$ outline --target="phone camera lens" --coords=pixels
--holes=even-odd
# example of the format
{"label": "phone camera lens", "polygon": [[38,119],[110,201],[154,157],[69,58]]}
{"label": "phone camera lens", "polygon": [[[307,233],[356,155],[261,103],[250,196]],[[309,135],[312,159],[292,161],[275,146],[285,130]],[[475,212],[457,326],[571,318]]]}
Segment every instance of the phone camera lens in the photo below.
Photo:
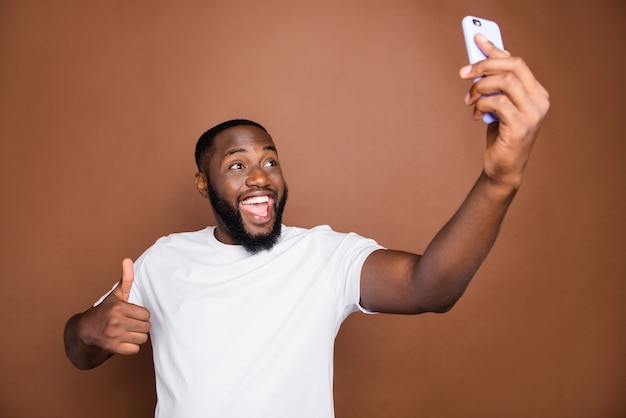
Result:
{"label": "phone camera lens", "polygon": [[475,26],[479,26],[480,28],[481,24],[481,21],[477,19],[473,19],[473,23]]}

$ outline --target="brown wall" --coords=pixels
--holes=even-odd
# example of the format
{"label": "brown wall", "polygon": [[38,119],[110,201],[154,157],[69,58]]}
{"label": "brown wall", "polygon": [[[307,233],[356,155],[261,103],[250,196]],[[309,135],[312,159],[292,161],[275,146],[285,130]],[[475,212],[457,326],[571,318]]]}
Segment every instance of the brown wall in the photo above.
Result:
{"label": "brown wall", "polygon": [[136,357],[116,358],[89,373],[75,370],[64,357],[61,336],[65,319],[88,306],[119,277],[122,257],[136,257],[161,234],[201,228],[212,221],[207,204],[194,191],[192,153],[196,138],[207,128],[232,116],[257,119],[268,127],[278,143],[291,194],[285,221],[305,227],[326,222],[341,231],[353,230],[378,240],[384,246],[420,252],[459,204],[480,171],[484,125],[472,122],[462,99],[469,84],[456,76],[465,59],[459,20],[468,13],[499,20],[508,50],[523,56],[551,93],[552,107],[521,189],[497,244],[461,302],[449,314],[409,317],[353,315],[341,329],[336,348],[336,416],[342,417],[626,417],[626,272],[624,96],[626,7],[623,0],[586,2],[514,1],[327,0],[295,1],[28,1],[0,1],[0,251],[2,340],[0,346],[0,417],[150,417],[155,401],[149,348]]}

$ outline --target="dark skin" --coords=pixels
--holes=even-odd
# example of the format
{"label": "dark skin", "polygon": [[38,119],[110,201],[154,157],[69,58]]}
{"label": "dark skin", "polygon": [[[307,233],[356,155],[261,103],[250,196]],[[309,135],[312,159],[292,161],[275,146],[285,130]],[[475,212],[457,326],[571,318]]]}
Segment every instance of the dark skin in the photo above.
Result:
{"label": "dark skin", "polygon": [[[522,60],[496,48],[479,35],[476,40],[489,59],[461,68],[460,77],[468,80],[488,75],[472,85],[464,102],[473,108],[473,118],[479,121],[484,113],[497,112],[500,123],[489,125],[482,172],[458,211],[433,239],[422,255],[392,250],[377,250],[367,258],[361,273],[361,303],[364,308],[377,312],[412,314],[447,311],[457,302],[494,243],[506,212],[520,186],[529,155],[549,106],[548,94]],[[196,175],[197,188],[202,196],[208,197],[209,177],[215,190],[240,210],[247,230],[256,234],[270,231],[275,220],[272,203],[284,194],[285,182],[273,141],[264,131],[252,126],[237,126],[226,130],[215,137],[215,149]],[[101,304],[71,318],[66,326],[65,339],[68,358],[80,369],[96,367],[114,354],[135,354],[148,339],[150,313],[144,308],[127,302],[134,277],[132,260],[124,259],[122,278],[116,288]],[[216,238],[226,244],[238,244],[222,220],[216,215]],[[263,199],[266,211],[251,211],[240,204],[250,197]],[[499,92],[503,94],[487,96]]]}
{"label": "dark skin", "polygon": [[[251,126],[236,126],[222,132],[215,137],[215,145],[210,158],[203,162],[200,172],[196,173],[196,185],[200,194],[208,200],[209,178],[216,192],[227,199],[234,207],[239,207],[246,230],[254,235],[267,234],[272,230],[276,217],[273,205],[285,194],[285,182],[279,162],[276,148],[270,136],[261,129]],[[219,215],[213,211],[216,222],[216,239],[227,244],[238,244]],[[241,203],[253,198],[267,198],[267,214],[261,216],[244,209],[248,206]]]}
{"label": "dark skin", "polygon": [[138,353],[141,345],[147,342],[150,329],[150,313],[146,308],[133,304],[127,303],[134,276],[132,261],[127,258],[122,261],[122,277],[116,288],[106,297],[102,303],[70,318],[66,324],[64,336],[66,354],[72,363],[78,368],[83,370],[92,368],[102,363],[114,354],[130,355]]}

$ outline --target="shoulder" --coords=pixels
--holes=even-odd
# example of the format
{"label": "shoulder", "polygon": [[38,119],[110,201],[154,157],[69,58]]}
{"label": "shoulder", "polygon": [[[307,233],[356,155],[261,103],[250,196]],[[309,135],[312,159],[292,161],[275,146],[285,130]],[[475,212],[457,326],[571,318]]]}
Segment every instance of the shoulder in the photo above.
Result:
{"label": "shoulder", "polygon": [[321,225],[310,228],[306,228],[289,226],[283,226],[281,233],[281,241],[304,240],[326,240],[341,239],[347,235],[346,233],[338,232],[334,230],[328,225]]}
{"label": "shoulder", "polygon": [[333,252],[340,248],[368,247],[375,248],[382,248],[379,244],[372,239],[364,237],[354,232],[337,232],[328,225],[320,225],[312,228],[291,227],[283,226],[281,240],[281,244],[290,246],[297,243],[320,248],[324,252]]}
{"label": "shoulder", "polygon": [[191,245],[206,244],[213,236],[214,227],[208,227],[201,230],[188,232],[183,232],[173,233],[162,237],[157,240],[152,247],[168,247],[184,245]]}
{"label": "shoulder", "polygon": [[188,253],[192,254],[202,249],[205,249],[213,236],[213,231],[214,227],[208,227],[198,231],[173,233],[160,238],[144,252],[138,261],[142,260],[174,256],[177,254],[181,256]]}

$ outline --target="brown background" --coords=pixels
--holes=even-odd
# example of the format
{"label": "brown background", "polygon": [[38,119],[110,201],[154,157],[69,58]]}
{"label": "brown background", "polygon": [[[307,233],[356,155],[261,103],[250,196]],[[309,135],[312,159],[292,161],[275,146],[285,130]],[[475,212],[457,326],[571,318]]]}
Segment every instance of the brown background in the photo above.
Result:
{"label": "brown background", "polygon": [[65,320],[97,299],[119,276],[122,257],[136,257],[157,238],[170,232],[199,229],[212,222],[208,205],[194,191],[193,147],[198,136],[209,127],[228,118],[245,117],[263,122],[275,137],[291,191],[285,222],[302,226],[326,223],[341,231],[354,230],[392,248],[421,252],[441,225],[453,214],[481,169],[484,125],[472,122],[462,99],[469,85],[456,74],[466,61],[459,20],[468,13],[500,21],[507,49],[524,57],[551,93],[552,108],[534,152],[524,184],[508,216],[499,241],[462,300],[449,314],[412,317],[353,315],[343,326],[336,345],[336,408],[338,417],[626,417],[626,369],[625,156],[624,134],[626,6],[623,0],[552,2],[543,0],[513,1],[326,0],[296,1],[53,1],[0,0],[0,79],[1,271],[0,417],[150,417],[155,403],[149,348],[136,357],[116,358],[89,373],[75,370],[64,357],[61,334]]}

